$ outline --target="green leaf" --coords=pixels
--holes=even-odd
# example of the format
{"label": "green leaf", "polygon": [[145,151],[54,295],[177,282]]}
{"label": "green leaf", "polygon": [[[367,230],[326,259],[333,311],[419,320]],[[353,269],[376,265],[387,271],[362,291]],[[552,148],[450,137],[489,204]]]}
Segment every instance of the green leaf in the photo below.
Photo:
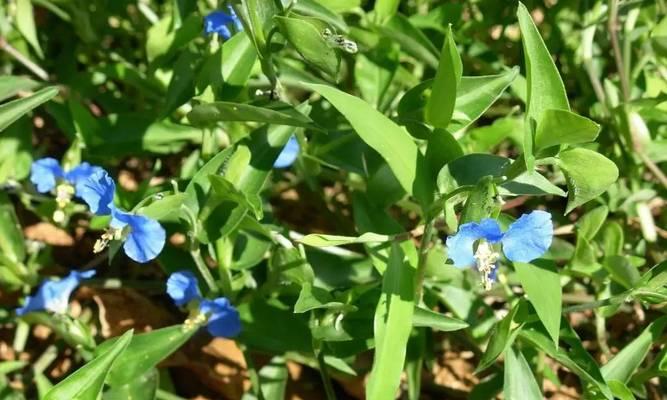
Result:
{"label": "green leaf", "polygon": [[412,320],[414,309],[414,289],[415,269],[406,261],[403,251],[397,242],[392,242],[387,269],[383,277],[382,294],[376,310],[374,323],[375,341],[375,352],[373,365],[366,389],[366,398],[370,400],[382,400],[394,398],[400,383],[401,374],[404,366],[407,344],[412,328]]}
{"label": "green leaf", "polygon": [[557,344],[559,335],[562,304],[561,305],[562,291],[559,274],[554,263],[549,260],[539,259],[529,263],[514,262],[514,265],[520,282],[526,293],[528,299],[535,309],[539,317],[553,341]]}
{"label": "green leaf", "polygon": [[305,283],[302,287],[298,298],[294,306],[294,313],[302,313],[316,309],[331,309],[329,308],[339,309],[345,307],[345,304],[340,302],[334,301],[334,297],[327,290],[314,286],[309,283]]}
{"label": "green leaf", "polygon": [[159,221],[178,221],[178,218],[181,213],[181,206],[186,202],[188,195],[185,193],[174,193],[160,198],[152,202],[148,205],[137,210],[137,213]]}
{"label": "green leaf", "polygon": [[578,237],[580,236],[590,241],[596,236],[599,230],[603,225],[606,222],[609,211],[609,207],[602,205],[584,214],[576,223]]}
{"label": "green leaf", "polygon": [[234,87],[244,87],[249,79],[257,58],[257,54],[248,36],[242,32],[236,34],[222,45],[222,53],[223,57],[222,68],[222,74],[225,84]]}
{"label": "green leaf", "polygon": [[572,329],[566,324],[561,331],[560,336],[561,340],[567,340],[570,350],[566,351],[556,346],[548,335],[543,333],[536,329],[531,329],[525,328],[519,333],[520,337],[543,351],[549,356],[566,367],[586,381],[593,384],[607,399],[612,400],[614,399],[595,361],[585,349]]}
{"label": "green leaf", "polygon": [[166,117],[182,105],[188,102],[195,94],[195,79],[197,71],[200,65],[200,59],[194,52],[186,50],[181,53],[173,64],[173,73],[167,89],[162,115]]}
{"label": "green leaf", "polygon": [[6,193],[0,191],[0,251],[3,257],[15,263],[22,263],[26,256],[26,252],[23,234],[12,203]]}
{"label": "green leaf", "polygon": [[357,237],[333,235],[319,234],[309,234],[299,240],[299,242],[312,247],[320,247],[337,246],[356,243],[383,242],[391,240],[390,235],[383,235],[371,232],[367,232]]}
{"label": "green leaf", "polygon": [[534,165],[533,147],[534,135],[534,126],[540,119],[543,112],[547,109],[558,109],[569,110],[569,104],[564,86],[554,62],[531,17],[529,12],[523,4],[519,1],[517,15],[521,32],[526,69],[527,91],[526,121],[524,139],[524,157],[528,171],[532,170]]}
{"label": "green leaf", "polygon": [[594,141],[600,130],[600,125],[585,117],[580,116],[567,110],[557,109],[547,109],[542,112],[541,117],[537,125],[535,140],[535,150],[538,151],[545,148],[558,145],[586,143]]}
{"label": "green leaf", "polygon": [[500,211],[500,208],[495,200],[495,185],[489,175],[481,178],[475,186],[470,192],[466,200],[461,216],[461,223],[479,222],[483,219],[488,218]]}
{"label": "green leaf", "polygon": [[377,0],[375,3],[374,10],[376,17],[376,23],[381,24],[396,14],[401,0]]}
{"label": "green leaf", "polygon": [[565,173],[567,179],[568,191],[568,203],[566,209],[566,214],[570,212],[577,207],[599,196],[607,190],[609,186],[617,180],[619,172],[617,167],[612,161],[600,154],[594,151],[582,148],[575,148],[561,152],[559,156],[559,160],[558,164]]}
{"label": "green leaf", "polygon": [[485,351],[475,371],[476,374],[490,367],[503,352],[510,348],[521,328],[522,324],[514,324],[515,317],[521,306],[525,300],[520,300],[501,321],[496,322],[491,332],[490,338]]}
{"label": "green leaf", "polygon": [[632,265],[626,256],[618,255],[609,255],[604,258],[602,264],[607,270],[609,272],[612,279],[627,289],[633,288],[641,279],[638,269]]}
{"label": "green leaf", "polygon": [[275,16],[274,19],[277,23],[286,39],[292,44],[300,55],[309,63],[333,78],[337,76],[340,63],[340,54],[328,44],[323,36],[323,32],[327,25],[321,21],[315,20],[311,18],[292,18],[279,16]]}
{"label": "green leaf", "polygon": [[0,105],[0,133],[11,124],[30,111],[49,100],[58,94],[58,87],[53,86],[42,89],[27,97],[11,101]]}
{"label": "green leaf", "polygon": [[16,24],[19,31],[34,50],[40,59],[44,59],[44,55],[38,40],[33,11],[33,6],[30,0],[16,0]]}
{"label": "green leaf", "polygon": [[439,53],[437,49],[423,32],[413,26],[408,18],[402,15],[397,13],[384,25],[378,27],[379,31],[385,36],[399,44],[404,52],[414,57],[418,60],[426,63],[433,68],[438,68],[438,59]]}
{"label": "green leaf", "polygon": [[275,356],[264,366],[260,369],[259,373],[261,385],[261,390],[265,400],[281,400],[285,399],[285,393],[289,374],[284,357],[280,356]]}
{"label": "green leaf", "polygon": [[519,2],[517,14],[521,32],[526,67],[527,89],[527,107],[526,114],[528,119],[539,121],[544,111],[548,109],[570,110],[563,82],[551,56],[532,19],[529,12],[523,3]]}
{"label": "green leaf", "polygon": [[436,176],[447,163],[464,156],[464,151],[454,136],[446,130],[437,128],[432,133],[428,139],[428,144],[425,156],[432,176]]}
{"label": "green leaf", "polygon": [[324,2],[315,0],[301,0],[294,4],[292,9],[300,14],[315,17],[326,22],[340,32],[347,33],[349,28],[342,16],[337,13],[333,10],[329,9]]}
{"label": "green leaf", "polygon": [[402,128],[376,110],[363,100],[328,86],[313,84],[307,85],[322,95],[337,108],[350,123],[361,138],[385,159],[394,174],[406,192],[414,195],[419,199],[425,199],[432,195],[430,187],[431,183],[427,173],[417,173],[418,169],[423,168],[425,163],[424,158],[409,134]]}
{"label": "green leaf", "polygon": [[426,105],[425,112],[426,121],[435,127],[445,129],[450,123],[454,110],[457,94],[457,90],[462,74],[462,66],[461,59],[454,41],[451,25],[448,25],[447,31],[441,53],[438,68],[433,83],[430,97]]}
{"label": "green leaf", "polygon": [[416,306],[414,310],[413,318],[412,322],[414,327],[431,327],[433,330],[446,332],[459,330],[467,328],[469,325],[467,322],[454,318],[426,309]]}
{"label": "green leaf", "polygon": [[33,149],[32,138],[32,128],[30,118],[24,117],[10,125],[0,136],[0,184],[10,180],[21,181],[29,176],[33,159],[32,154]]}
{"label": "green leaf", "polygon": [[104,392],[102,400],[154,400],[158,388],[159,380],[159,372],[154,368],[128,383],[122,386],[110,388],[110,389]]}
{"label": "green leaf", "polygon": [[210,126],[218,122],[228,122],[232,121],[249,122],[256,122],[280,125],[317,128],[311,119],[287,104],[278,102],[259,105],[225,102],[216,102],[212,103],[196,105],[188,115],[188,119],[193,125],[203,127]]}
{"label": "green leaf", "polygon": [[[187,327],[183,325],[176,325],[133,336],[126,350],[117,360],[109,372],[107,383],[113,387],[119,387],[130,383],[138,377],[146,373],[182,346],[197,330],[197,326]],[[119,339],[113,338],[101,344],[95,351],[99,354],[111,347],[115,347]]]}
{"label": "green leaf", "polygon": [[117,359],[123,354],[132,338],[133,332],[131,329],[115,340],[113,345],[106,347],[98,352],[98,356],[77,370],[55,386],[45,395],[44,400],[93,400],[97,399],[103,387],[107,375]]}
{"label": "green leaf", "polygon": [[519,73],[519,68],[515,67],[497,75],[473,76],[463,76],[459,82],[456,97],[455,105],[452,118],[447,128],[451,132],[457,132],[467,127],[479,118],[503,93],[511,83],[515,80]]}
{"label": "green leaf", "polygon": [[32,80],[28,78],[21,76],[0,76],[0,101],[4,101],[4,100],[14,96],[20,92],[25,91],[29,91],[34,89],[39,86],[39,83]]}
{"label": "green leaf", "polygon": [[637,368],[639,368],[644,359],[655,342],[660,339],[667,323],[667,317],[664,316],[657,319],[644,329],[640,335],[627,345],[606,364],[601,369],[602,374],[607,381],[616,380],[624,383],[628,382]]}
{"label": "green leaf", "polygon": [[222,176],[212,175],[210,178],[213,190],[218,199],[215,201],[232,201],[252,211],[258,220],[262,219],[263,213],[261,199],[256,196],[249,196],[238,189],[229,181]]}
{"label": "green leaf", "polygon": [[526,360],[521,352],[510,347],[505,352],[504,384],[503,393],[506,399],[543,399],[540,389],[530,368]]}
{"label": "green leaf", "polygon": [[232,155],[235,147],[228,147],[217,154],[212,158],[197,171],[186,187],[184,192],[188,196],[185,203],[191,211],[197,214],[201,205],[204,201],[206,196],[210,190],[211,184],[209,177],[212,175],[219,174]]}

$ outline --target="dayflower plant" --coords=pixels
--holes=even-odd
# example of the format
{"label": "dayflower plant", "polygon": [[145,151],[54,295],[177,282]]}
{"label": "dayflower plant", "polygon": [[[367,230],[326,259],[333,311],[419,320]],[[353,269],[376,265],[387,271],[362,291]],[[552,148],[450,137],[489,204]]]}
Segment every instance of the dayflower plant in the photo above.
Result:
{"label": "dayflower plant", "polygon": [[189,271],[180,271],[171,274],[167,282],[167,293],[172,299],[176,305],[183,306],[193,302],[198,302],[198,308],[199,314],[195,317],[195,321],[206,321],[208,331],[212,336],[229,338],[237,336],[241,330],[241,323],[239,313],[226,297],[220,297],[212,300],[204,299],[199,291],[197,278]]}
{"label": "dayflower plant", "polygon": [[50,157],[46,157],[33,162],[31,169],[30,179],[39,193],[47,193],[55,190],[56,200],[58,207],[53,217],[55,221],[60,222],[65,218],[62,209],[69,204],[74,196],[81,197],[81,185],[94,173],[102,169],[98,166],[94,166],[86,162],[79,164],[66,172],[57,160]]}
{"label": "dayflower plant", "polygon": [[228,13],[221,11],[214,11],[204,17],[204,29],[206,34],[217,34],[226,40],[228,40],[232,35],[232,31],[230,30],[230,26],[234,27],[236,31],[243,31],[243,26],[231,6],[228,6]]}
{"label": "dayflower plant", "polygon": [[[518,262],[529,262],[543,255],[550,247],[553,237],[553,224],[549,212],[536,210],[528,214],[524,214],[509,226],[507,231],[503,233],[496,219],[487,218],[482,220],[478,223],[472,222],[461,225],[457,233],[447,238],[446,243],[449,258],[453,261],[456,267],[464,267],[475,266],[482,275],[482,281],[486,290],[490,289],[492,283],[495,279],[496,263],[500,255],[496,250],[501,243],[503,252],[508,260]],[[478,243],[475,250],[474,243]]]}
{"label": "dayflower plant", "polygon": [[122,240],[125,253],[132,259],[140,263],[145,263],[155,258],[163,249],[166,238],[166,233],[163,227],[154,219],[121,210],[112,203],[115,191],[115,183],[105,170],[101,169],[93,174],[81,184],[81,196],[92,212],[98,215],[111,215],[112,218],[108,229],[95,244],[93,252],[98,253],[105,249],[112,240]]}
{"label": "dayflower plant", "polygon": [[16,310],[16,314],[21,316],[29,312],[45,310],[60,314],[66,314],[71,293],[78,287],[82,280],[91,278],[95,275],[96,271],[92,270],[86,271],[71,271],[69,275],[59,280],[49,279],[42,282],[35,295],[27,297],[24,305]]}
{"label": "dayflower plant", "polygon": [[297,157],[300,150],[300,146],[296,136],[292,135],[282,150],[278,157],[274,163],[273,168],[286,168],[292,165],[295,161]]}

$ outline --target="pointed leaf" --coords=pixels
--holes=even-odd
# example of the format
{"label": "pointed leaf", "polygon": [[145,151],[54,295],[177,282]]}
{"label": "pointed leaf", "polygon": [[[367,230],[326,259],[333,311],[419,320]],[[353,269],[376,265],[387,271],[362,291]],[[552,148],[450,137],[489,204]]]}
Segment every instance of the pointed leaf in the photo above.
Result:
{"label": "pointed leaf", "polygon": [[110,369],[115,362],[125,351],[132,338],[133,332],[131,329],[114,341],[113,345],[108,346],[98,352],[98,356],[77,370],[55,386],[46,394],[44,400],[94,400],[98,398]]}
{"label": "pointed leaf", "polygon": [[580,116],[567,110],[555,109],[547,109],[542,112],[541,117],[537,125],[535,140],[535,150],[538,151],[541,149],[556,145],[585,143],[594,141],[600,130],[600,125],[585,117]]}
{"label": "pointed leaf", "polygon": [[467,322],[454,318],[420,307],[415,307],[413,318],[413,327],[431,327],[433,330],[446,332],[459,330],[467,328],[469,325]]}
{"label": "pointed leaf", "polygon": [[324,27],[319,29],[317,25],[323,26],[328,26],[320,20],[318,25],[310,22],[305,18],[292,18],[279,16],[275,16],[274,19],[277,23],[286,39],[292,44],[297,51],[307,62],[333,78],[337,76],[340,63],[340,56],[336,50],[329,46],[323,36]]}
{"label": "pointed leaf", "polygon": [[14,100],[0,105],[0,132],[19,118],[40,105],[48,101],[58,94],[58,87],[52,86],[40,90],[28,97]]}
{"label": "pointed leaf", "polygon": [[388,264],[383,279],[382,294],[376,310],[374,323],[375,343],[375,353],[373,365],[366,389],[366,399],[371,400],[382,400],[394,398],[400,383],[405,360],[407,343],[412,329],[412,320],[414,309],[414,287],[415,269],[405,259],[403,251],[397,242],[392,242]]}
{"label": "pointed leaf", "polygon": [[432,86],[431,95],[426,105],[425,112],[426,121],[437,128],[447,128],[451,120],[454,110],[457,94],[457,90],[462,74],[462,66],[461,59],[454,41],[451,25],[449,25],[446,34],[435,78]]}
{"label": "pointed leaf", "polygon": [[528,400],[537,399],[543,399],[541,392],[529,365],[521,352],[511,347],[505,351],[504,389],[504,396],[508,399],[524,399]]}
{"label": "pointed leaf", "polygon": [[561,316],[561,306],[562,291],[559,274],[554,263],[549,260],[538,259],[530,263],[525,263],[515,262],[514,265],[520,282],[526,293],[528,299],[535,309],[539,317],[553,341],[557,344],[559,335]]}

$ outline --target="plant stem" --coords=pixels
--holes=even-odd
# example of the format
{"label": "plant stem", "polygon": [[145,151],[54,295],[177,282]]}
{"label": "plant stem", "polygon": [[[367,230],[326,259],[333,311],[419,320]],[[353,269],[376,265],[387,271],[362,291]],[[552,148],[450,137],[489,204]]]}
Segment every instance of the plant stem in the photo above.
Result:
{"label": "plant stem", "polygon": [[258,400],[264,400],[264,397],[261,388],[260,376],[255,367],[247,349],[243,344],[238,344],[244,356],[247,371],[252,387],[254,393]]}
{"label": "plant stem", "polygon": [[216,284],[214,278],[211,273],[202,256],[198,243],[194,242],[192,247],[190,253],[198,269],[205,281],[209,289],[212,293],[216,294],[220,292],[220,290]]}
{"label": "plant stem", "polygon": [[629,102],[631,95],[628,79],[618,38],[619,23],[618,20],[618,0],[610,0],[609,3],[608,26],[614,57],[616,64],[624,102]]}
{"label": "plant stem", "polygon": [[324,354],[320,348],[317,352],[317,359],[320,373],[323,383],[327,400],[336,400],[335,394],[324,358]]}
{"label": "plant stem", "polygon": [[41,79],[48,82],[49,77],[47,72],[38,65],[33,62],[8,43],[4,37],[0,37],[0,49],[3,50],[19,62],[34,74]]}
{"label": "plant stem", "polygon": [[434,229],[434,220],[431,219],[426,221],[424,233],[421,240],[417,268],[417,275],[415,285],[415,304],[420,304],[422,299],[423,285],[423,281],[425,277],[425,273],[426,261],[430,244]]}

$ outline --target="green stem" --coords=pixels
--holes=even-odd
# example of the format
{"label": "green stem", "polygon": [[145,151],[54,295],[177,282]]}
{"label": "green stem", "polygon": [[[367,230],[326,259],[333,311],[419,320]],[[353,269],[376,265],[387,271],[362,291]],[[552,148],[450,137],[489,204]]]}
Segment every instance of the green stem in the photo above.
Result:
{"label": "green stem", "polygon": [[191,248],[190,253],[198,269],[205,281],[210,291],[215,294],[219,293],[219,289],[215,282],[215,280],[210,271],[208,267],[203,259],[198,243],[193,243],[193,247]]}
{"label": "green stem", "polygon": [[233,295],[232,284],[232,277],[230,267],[232,259],[234,243],[227,237],[223,237],[215,242],[215,251],[217,256],[217,260],[220,278],[220,283],[223,295],[229,298]]}
{"label": "green stem", "polygon": [[425,276],[426,261],[431,240],[434,230],[434,220],[431,219],[426,221],[424,233],[420,245],[417,269],[417,275],[415,285],[415,304],[420,304],[422,299],[423,283]]}
{"label": "green stem", "polygon": [[327,400],[336,400],[335,392],[334,391],[329,373],[324,358],[324,353],[320,348],[317,352],[317,357],[318,365],[320,373],[323,383]]}
{"label": "green stem", "polygon": [[252,387],[253,392],[258,400],[264,400],[264,397],[261,388],[260,376],[255,367],[247,348],[243,344],[238,344],[244,356],[247,371]]}

